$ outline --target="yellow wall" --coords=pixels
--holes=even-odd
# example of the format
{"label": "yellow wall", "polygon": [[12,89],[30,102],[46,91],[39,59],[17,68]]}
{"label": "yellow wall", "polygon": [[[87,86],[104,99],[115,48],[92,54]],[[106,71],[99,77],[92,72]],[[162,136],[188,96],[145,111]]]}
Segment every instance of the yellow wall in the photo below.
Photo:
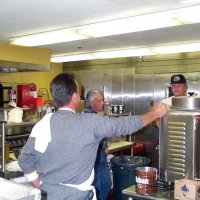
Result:
{"label": "yellow wall", "polygon": [[[32,83],[36,84],[37,90],[38,92],[40,88],[45,88],[48,90],[50,97],[50,99],[52,99],[49,89],[49,85],[52,79],[58,74],[62,72],[63,68],[63,64],[57,63],[51,63],[51,68],[50,72],[25,72],[7,73],[0,73],[0,83],[4,86],[15,86],[18,84],[27,84]],[[42,100],[46,100],[48,99],[44,99]]]}
{"label": "yellow wall", "polygon": [[20,46],[12,45],[5,43],[0,43],[0,60],[9,61],[22,62],[36,64],[46,64],[50,65],[50,61],[51,53],[50,49],[37,48],[31,47]]}

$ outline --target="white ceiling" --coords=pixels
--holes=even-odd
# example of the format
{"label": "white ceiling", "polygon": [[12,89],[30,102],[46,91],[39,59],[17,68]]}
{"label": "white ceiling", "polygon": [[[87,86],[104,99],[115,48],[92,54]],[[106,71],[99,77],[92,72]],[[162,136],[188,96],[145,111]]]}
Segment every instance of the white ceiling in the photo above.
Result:
{"label": "white ceiling", "polygon": [[[9,38],[25,35],[54,30],[89,24],[104,21],[127,17],[168,10],[200,4],[200,0],[119,0],[0,0],[0,42],[9,42]],[[195,42],[200,41],[200,23],[174,27],[158,29],[106,37],[76,41],[53,44],[41,46],[39,47],[51,49],[53,56],[58,55],[63,55],[82,52],[91,52],[109,49],[123,48],[132,47],[155,46],[176,43]]]}

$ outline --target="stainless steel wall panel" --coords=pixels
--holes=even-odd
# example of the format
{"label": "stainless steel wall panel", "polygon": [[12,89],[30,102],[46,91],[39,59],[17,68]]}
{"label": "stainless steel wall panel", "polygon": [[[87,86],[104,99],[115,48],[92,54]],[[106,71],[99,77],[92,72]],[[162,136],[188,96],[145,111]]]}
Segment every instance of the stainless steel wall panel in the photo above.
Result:
{"label": "stainless steel wall panel", "polygon": [[[135,74],[135,114],[139,115],[147,112],[150,108],[151,104],[153,100],[153,90],[154,92],[153,85],[153,74]],[[141,130],[136,133],[134,138],[136,142],[143,143],[144,147],[144,155],[150,159],[151,159],[151,166],[156,167],[158,167],[158,156],[159,154],[157,148],[159,141],[159,135],[158,128],[152,126],[152,124],[149,124]]]}
{"label": "stainless steel wall panel", "polygon": [[84,97],[88,91],[92,89],[100,89],[100,90],[102,89],[101,84],[101,80],[100,71],[98,70],[84,70],[82,71],[75,71],[71,72],[74,73],[77,80],[81,87],[83,87],[84,91]]}
{"label": "stainless steel wall panel", "polygon": [[133,68],[124,68],[122,72],[123,74],[122,86],[123,92],[123,103],[125,107],[125,113],[130,113],[131,111],[132,115],[135,111],[135,69]]}
{"label": "stainless steel wall panel", "polygon": [[169,91],[171,74],[154,74],[153,79],[153,97],[154,103],[159,102],[161,100],[169,97]]}
{"label": "stainless steel wall panel", "polygon": [[112,74],[112,102],[111,102],[114,106],[115,104],[119,105],[122,105],[123,103],[123,87],[122,83],[123,78],[122,69],[113,69]]}
{"label": "stainless steel wall panel", "polygon": [[135,74],[135,114],[142,114],[149,110],[150,106],[150,102],[153,98],[153,75],[151,74]]}
{"label": "stainless steel wall panel", "polygon": [[101,73],[101,85],[102,91],[104,95],[104,101],[110,103],[108,102],[112,102],[112,70],[108,69],[109,70],[102,70]]}

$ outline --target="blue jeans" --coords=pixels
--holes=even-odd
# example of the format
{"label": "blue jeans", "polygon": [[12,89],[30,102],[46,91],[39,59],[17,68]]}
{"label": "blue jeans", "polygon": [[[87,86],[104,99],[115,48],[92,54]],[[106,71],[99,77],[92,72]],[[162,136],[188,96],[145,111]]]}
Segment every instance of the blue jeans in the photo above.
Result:
{"label": "blue jeans", "polygon": [[95,187],[97,196],[97,200],[106,200],[108,196],[111,187],[111,183],[109,167],[107,162],[107,158],[106,154],[103,155],[101,155],[99,162],[96,162],[94,167],[95,175],[93,184]]}

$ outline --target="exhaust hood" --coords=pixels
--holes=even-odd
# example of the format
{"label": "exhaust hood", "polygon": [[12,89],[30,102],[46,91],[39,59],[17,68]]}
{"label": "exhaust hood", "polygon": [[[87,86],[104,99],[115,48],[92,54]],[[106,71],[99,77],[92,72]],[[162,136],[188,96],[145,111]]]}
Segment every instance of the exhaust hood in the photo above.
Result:
{"label": "exhaust hood", "polygon": [[48,49],[32,47],[28,47],[12,45],[5,43],[0,43],[0,72],[5,72],[9,73],[10,72],[20,72],[41,71],[50,71],[50,67],[51,51]]}
{"label": "exhaust hood", "polygon": [[8,73],[19,72],[23,72],[40,71],[50,71],[50,65],[40,64],[23,63],[22,62],[6,61],[0,60],[0,74],[1,72]]}

